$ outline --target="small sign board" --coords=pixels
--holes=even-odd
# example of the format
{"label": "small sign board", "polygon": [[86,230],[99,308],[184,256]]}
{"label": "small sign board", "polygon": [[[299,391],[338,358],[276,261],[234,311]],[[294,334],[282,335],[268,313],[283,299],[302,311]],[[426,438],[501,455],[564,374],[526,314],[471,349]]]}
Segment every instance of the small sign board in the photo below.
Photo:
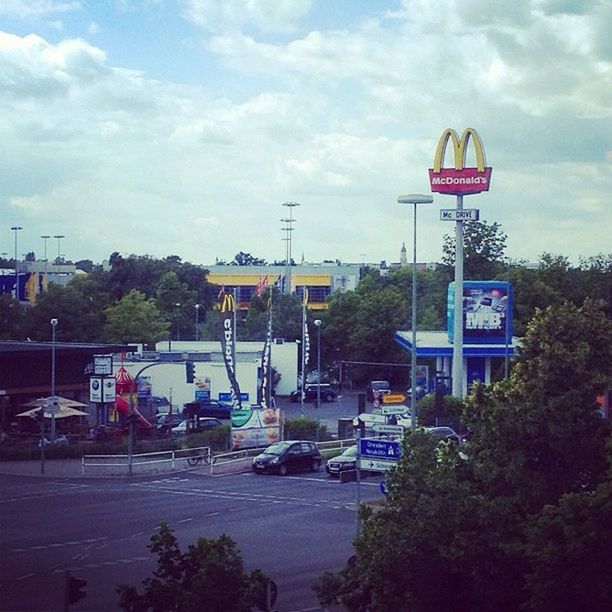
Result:
{"label": "small sign board", "polygon": [[377,433],[381,433],[400,436],[405,432],[404,427],[400,425],[373,424],[372,430]]}
{"label": "small sign board", "polygon": [[361,457],[359,462],[359,466],[361,470],[377,471],[385,472],[397,465],[397,461],[388,461],[376,459],[365,458]]}
{"label": "small sign board", "polygon": [[60,410],[60,406],[59,401],[56,396],[52,396],[47,399],[45,408],[45,412],[52,414],[57,414]]}
{"label": "small sign board", "polygon": [[102,403],[102,378],[98,377],[90,377],[90,402],[95,403]]}
{"label": "small sign board", "polygon": [[388,394],[382,396],[383,404],[400,404],[404,402],[406,398],[403,394]]}
{"label": "small sign board", "polygon": [[116,396],[116,381],[114,377],[103,377],[102,394],[102,403],[111,403],[115,402]]}
{"label": "small sign board", "polygon": [[479,221],[479,209],[440,209],[440,220],[453,221]]}
{"label": "small sign board", "polygon": [[113,375],[113,360],[112,355],[94,355],[94,374],[102,376],[107,375]]}

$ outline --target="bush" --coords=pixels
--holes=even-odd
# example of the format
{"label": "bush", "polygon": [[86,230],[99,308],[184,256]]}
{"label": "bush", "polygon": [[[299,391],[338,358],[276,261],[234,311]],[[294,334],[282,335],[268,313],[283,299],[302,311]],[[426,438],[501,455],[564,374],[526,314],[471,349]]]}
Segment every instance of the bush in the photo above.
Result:
{"label": "bush", "polygon": [[327,432],[327,427],[312,419],[302,418],[285,421],[284,432],[284,438],[289,440],[293,439],[317,441],[323,441],[331,439],[331,435]]}
{"label": "bush", "polygon": [[422,398],[418,403],[417,407],[418,421],[420,426],[447,426],[451,427],[457,431],[460,431],[462,427],[461,423],[464,407],[463,401],[451,395],[443,395],[443,409],[440,414],[436,414],[435,407],[435,397],[432,393]]}
{"label": "bush", "polygon": [[209,446],[214,451],[226,451],[230,449],[231,445],[231,429],[229,425],[223,425],[209,430],[195,433],[188,435],[181,445],[185,448],[192,448],[205,446]]}

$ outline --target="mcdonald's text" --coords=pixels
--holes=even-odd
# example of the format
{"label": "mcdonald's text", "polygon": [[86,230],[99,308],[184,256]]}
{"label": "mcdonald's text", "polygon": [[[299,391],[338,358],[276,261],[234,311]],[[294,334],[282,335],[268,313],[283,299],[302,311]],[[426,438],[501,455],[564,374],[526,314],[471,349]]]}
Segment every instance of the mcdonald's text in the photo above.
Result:
{"label": "mcdonald's text", "polygon": [[464,168],[460,170],[449,168],[441,168],[439,172],[435,172],[431,168],[429,172],[431,191],[450,195],[465,195],[474,194],[489,190],[492,168],[486,166],[482,172],[476,168]]}

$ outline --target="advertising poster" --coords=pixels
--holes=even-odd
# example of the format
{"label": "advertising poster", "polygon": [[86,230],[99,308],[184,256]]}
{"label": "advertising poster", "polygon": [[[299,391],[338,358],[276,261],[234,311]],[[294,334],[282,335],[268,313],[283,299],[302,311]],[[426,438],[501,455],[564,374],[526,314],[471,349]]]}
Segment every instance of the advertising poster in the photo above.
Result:
{"label": "advertising poster", "polygon": [[[502,281],[465,281],[463,288],[463,303],[462,308],[464,344],[477,343],[498,344],[502,345],[511,340],[512,334],[512,295],[510,283]],[[448,332],[449,341],[453,342],[454,314],[454,283],[450,283],[448,291],[448,306],[447,310]]]}
{"label": "advertising poster", "polygon": [[232,446],[233,450],[238,450],[248,448],[264,447],[276,442],[280,441],[280,413],[279,409],[269,408],[257,409],[236,410],[232,411],[232,422],[231,426],[232,434]]}

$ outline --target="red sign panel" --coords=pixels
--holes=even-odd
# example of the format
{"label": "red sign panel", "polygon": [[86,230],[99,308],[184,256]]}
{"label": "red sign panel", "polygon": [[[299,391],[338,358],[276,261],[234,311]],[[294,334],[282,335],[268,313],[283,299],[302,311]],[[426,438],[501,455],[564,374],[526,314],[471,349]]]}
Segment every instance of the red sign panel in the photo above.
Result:
{"label": "red sign panel", "polygon": [[463,195],[474,194],[489,190],[492,167],[485,167],[483,172],[476,168],[465,168],[458,170],[451,168],[441,168],[439,172],[435,172],[431,168],[429,172],[431,191],[451,195]]}

